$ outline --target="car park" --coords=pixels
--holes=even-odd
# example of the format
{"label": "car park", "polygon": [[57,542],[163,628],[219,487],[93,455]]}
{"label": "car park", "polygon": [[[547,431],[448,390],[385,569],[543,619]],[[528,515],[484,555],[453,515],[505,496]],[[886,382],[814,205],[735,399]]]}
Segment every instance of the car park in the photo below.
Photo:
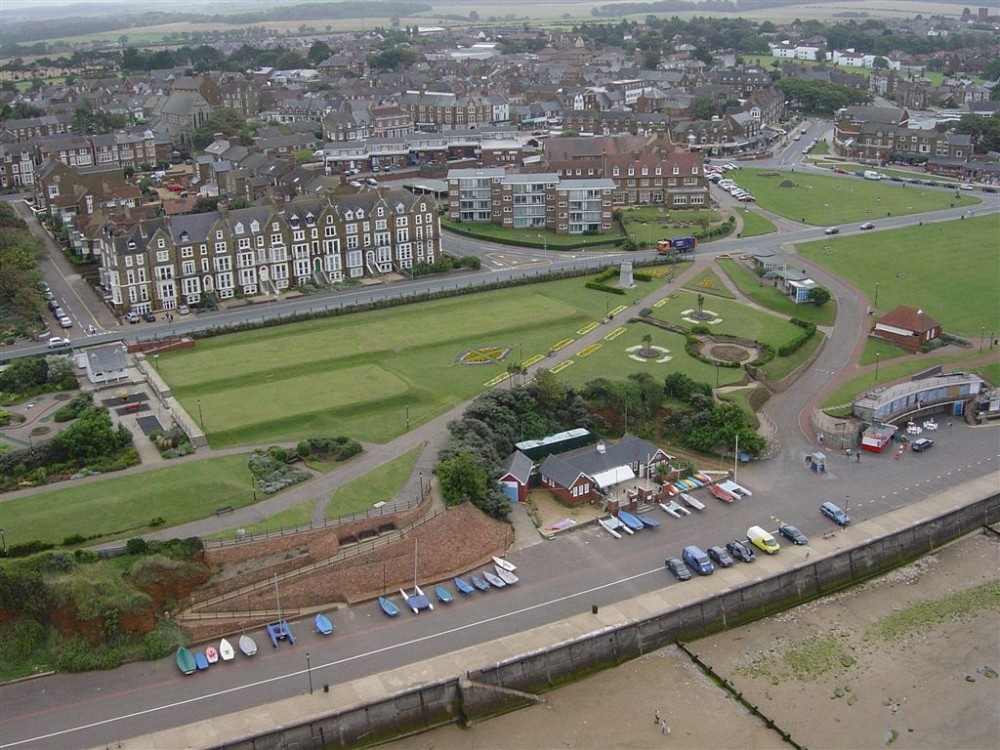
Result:
{"label": "car park", "polygon": [[864,231],[871,230],[875,228],[875,224],[871,222],[866,222],[860,226],[860,230]]}
{"label": "car park", "polygon": [[684,546],[682,553],[682,558],[684,563],[700,575],[711,575],[714,571],[714,567],[710,559],[707,554],[695,545]]}
{"label": "car park", "polygon": [[925,451],[933,446],[934,442],[933,440],[926,438],[920,438],[913,442],[910,446],[911,451],[917,453]]}
{"label": "car park", "polygon": [[832,227],[827,227],[824,231],[824,235],[834,235],[840,233],[840,228],[835,226],[830,226]]}
{"label": "car park", "polygon": [[767,554],[775,554],[780,550],[780,546],[775,538],[768,532],[760,526],[750,526],[747,531],[747,537],[751,544]]}
{"label": "car park", "polygon": [[710,559],[717,565],[722,568],[727,568],[732,566],[736,563],[733,558],[726,549],[720,546],[712,546],[707,549],[707,553]]}
{"label": "car park", "polygon": [[64,328],[70,328],[74,325],[72,319],[64,315],[58,319],[59,324]]}
{"label": "car park", "polygon": [[726,544],[726,550],[736,559],[749,564],[755,560],[755,554],[752,548],[740,540],[734,540]]}
{"label": "car park", "polygon": [[71,345],[70,339],[62,337],[50,337],[47,342],[47,346],[51,349],[62,348],[67,347]]}
{"label": "car park", "polygon": [[821,513],[828,518],[832,520],[840,526],[845,527],[851,523],[850,517],[838,506],[831,502],[823,502],[820,507]]}
{"label": "car park", "polygon": [[807,538],[796,526],[789,524],[781,524],[778,528],[779,533],[785,538],[797,545],[805,545],[809,542]]}
{"label": "car park", "polygon": [[681,559],[674,557],[669,557],[665,559],[665,568],[669,571],[680,581],[686,581],[692,578],[691,572]]}

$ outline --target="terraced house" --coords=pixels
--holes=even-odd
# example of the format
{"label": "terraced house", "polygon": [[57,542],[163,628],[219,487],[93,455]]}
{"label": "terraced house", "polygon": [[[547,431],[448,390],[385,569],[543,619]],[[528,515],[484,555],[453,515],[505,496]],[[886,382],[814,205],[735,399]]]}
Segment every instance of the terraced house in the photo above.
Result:
{"label": "terraced house", "polygon": [[216,300],[272,295],[301,286],[325,287],[350,279],[370,278],[412,267],[419,262],[433,263],[440,253],[440,231],[435,202],[429,196],[416,196],[404,190],[370,191],[337,198],[305,198],[286,203],[232,210],[223,204],[214,212],[143,221],[124,232],[107,237],[99,251],[101,268],[100,279],[108,303],[118,314],[176,309],[181,305],[196,306],[208,298]]}

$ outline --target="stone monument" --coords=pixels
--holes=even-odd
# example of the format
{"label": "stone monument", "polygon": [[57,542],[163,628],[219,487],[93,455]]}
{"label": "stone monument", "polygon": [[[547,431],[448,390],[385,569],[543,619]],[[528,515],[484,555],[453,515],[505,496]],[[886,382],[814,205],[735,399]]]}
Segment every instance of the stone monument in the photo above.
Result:
{"label": "stone monument", "polygon": [[633,270],[632,262],[627,260],[622,262],[620,270],[620,277],[618,285],[618,288],[629,289],[634,287]]}

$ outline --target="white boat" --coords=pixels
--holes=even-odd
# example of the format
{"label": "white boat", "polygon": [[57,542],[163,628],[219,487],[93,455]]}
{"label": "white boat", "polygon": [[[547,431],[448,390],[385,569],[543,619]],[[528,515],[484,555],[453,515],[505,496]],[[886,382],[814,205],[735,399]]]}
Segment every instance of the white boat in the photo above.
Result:
{"label": "white boat", "polygon": [[239,649],[245,656],[250,657],[254,656],[257,652],[257,644],[249,635],[244,634],[240,636],[239,643]]}
{"label": "white boat", "polygon": [[495,565],[497,575],[506,585],[512,585],[518,582],[519,578],[512,572],[498,565]]}
{"label": "white boat", "polygon": [[706,506],[700,501],[688,494],[681,492],[680,497],[684,503],[690,507],[700,511],[705,509]]}
{"label": "white boat", "polygon": [[662,510],[667,513],[676,518],[680,518],[680,514],[675,510],[676,503],[672,501],[668,503],[659,503]]}
{"label": "white boat", "polygon": [[229,661],[233,659],[235,655],[233,647],[227,639],[223,638],[220,643],[218,652],[220,657],[223,661]]}
{"label": "white boat", "polygon": [[516,571],[517,567],[516,565],[508,561],[504,558],[500,558],[495,556],[492,558],[495,565],[498,569],[502,569],[507,571],[512,572]]}
{"label": "white boat", "polygon": [[617,531],[613,525],[611,525],[607,519],[598,519],[598,523],[612,535],[615,539],[621,539],[622,535]]}
{"label": "white boat", "polygon": [[505,581],[487,570],[482,571],[482,575],[490,585],[496,588],[502,588],[507,585]]}
{"label": "white boat", "polygon": [[617,531],[626,533],[632,536],[635,532],[616,517],[614,516],[609,516],[607,523],[610,527]]}

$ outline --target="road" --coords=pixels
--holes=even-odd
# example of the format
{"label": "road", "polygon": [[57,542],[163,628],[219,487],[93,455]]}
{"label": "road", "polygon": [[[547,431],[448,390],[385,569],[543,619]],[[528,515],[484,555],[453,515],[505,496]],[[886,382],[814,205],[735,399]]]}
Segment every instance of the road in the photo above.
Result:
{"label": "road", "polygon": [[[751,523],[774,528],[779,520],[794,523],[811,536],[831,529],[816,511],[823,499],[846,505],[854,518],[863,520],[943,490],[964,479],[997,474],[998,442],[994,428],[972,428],[960,423],[939,433],[933,450],[897,460],[890,456],[865,456],[859,465],[828,447],[829,471],[821,476],[805,470],[802,456],[813,447],[799,422],[804,409],[830,387],[833,374],[850,361],[864,328],[863,304],[853,289],[813,268],[814,277],[835,294],[841,315],[831,337],[809,372],[767,404],[768,415],[778,425],[785,449],[774,459],[740,469],[739,481],[754,489],[754,498],[731,505],[712,504],[702,513],[678,520],[663,516],[663,528],[620,541],[593,527],[511,554],[523,582],[513,589],[459,601],[445,610],[388,620],[370,603],[342,610],[333,617],[338,632],[324,641],[304,623],[294,624],[298,646],[262,650],[252,663],[242,659],[193,678],[181,678],[172,660],[128,665],[110,672],[52,676],[0,687],[0,747],[63,748],[104,745],[123,738],[255,706],[307,691],[310,675],[315,684],[352,679],[494,639],[517,630],[557,622],[565,616],[674,584],[661,567],[664,554],[677,554],[685,544],[715,545],[743,535]],[[492,265],[481,273],[445,279],[425,279],[268,305],[266,310],[244,309],[174,320],[178,332],[247,318],[336,305],[536,273],[538,268],[591,267],[607,264],[609,255],[584,253],[575,258],[531,250],[514,266]],[[710,252],[747,251],[774,247],[775,237],[713,243]],[[782,243],[821,237],[821,228],[803,227],[780,235]],[[392,454],[427,437],[416,429],[383,448]],[[912,224],[914,216],[880,219],[879,228]],[[955,210],[920,216],[925,223],[956,218]],[[157,323],[125,335],[146,336],[165,327]],[[419,428],[431,432],[444,429],[445,416]],[[493,260],[510,249],[476,248]],[[451,238],[460,247],[473,247],[471,241]],[[260,645],[267,643],[262,633],[254,633]],[[312,675],[305,672],[307,651]],[[996,202],[984,210],[997,211]]]}

